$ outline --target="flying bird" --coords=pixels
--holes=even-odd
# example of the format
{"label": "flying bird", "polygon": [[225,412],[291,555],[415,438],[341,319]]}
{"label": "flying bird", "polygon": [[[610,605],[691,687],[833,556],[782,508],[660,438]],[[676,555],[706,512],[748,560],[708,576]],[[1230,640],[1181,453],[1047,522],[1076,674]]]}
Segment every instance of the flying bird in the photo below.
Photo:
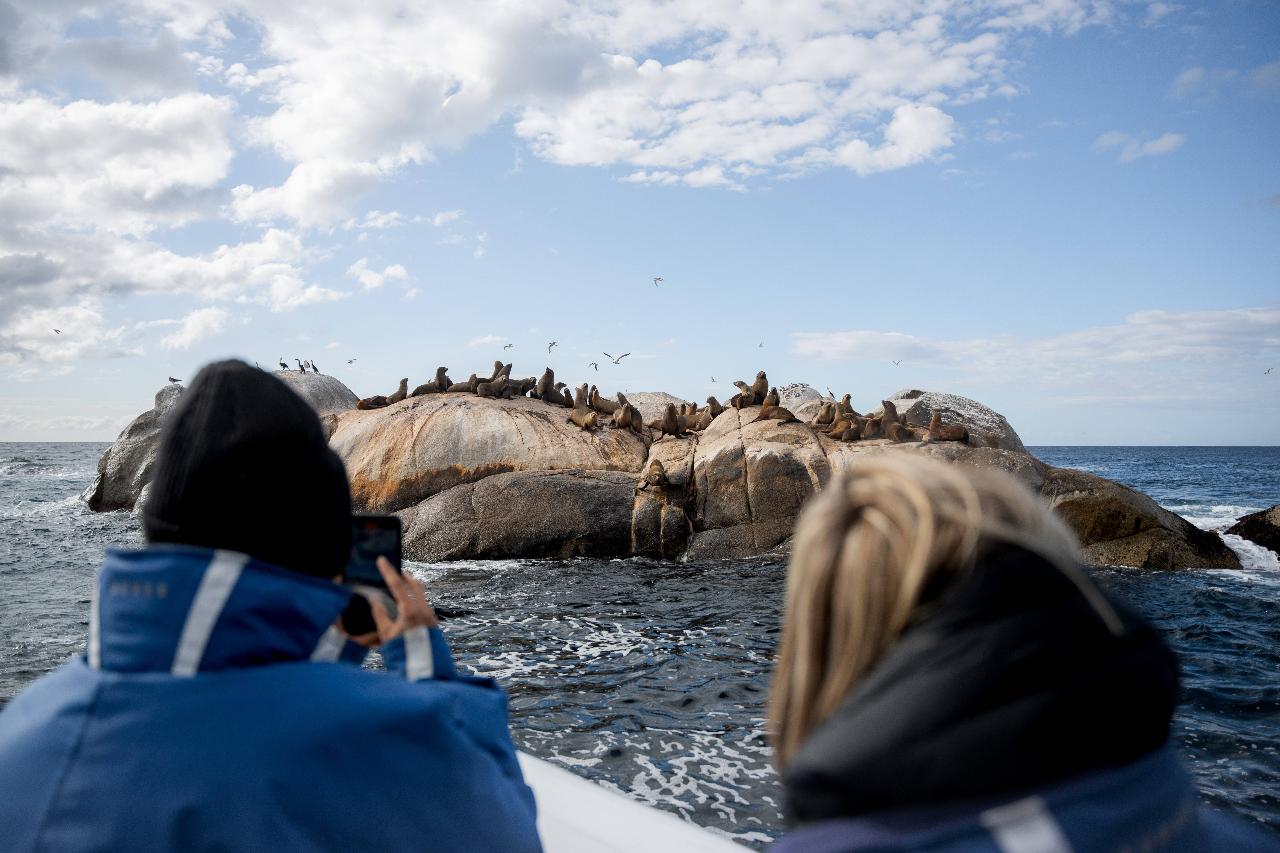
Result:
{"label": "flying bird", "polygon": [[551,341],[548,345],[548,353],[550,353],[553,348],[558,345],[558,341]]}
{"label": "flying bird", "polygon": [[616,358],[609,354],[610,353],[605,352],[606,357],[610,358],[615,365],[620,364],[621,360],[626,357],[630,355],[630,353],[624,353],[616,357]]}
{"label": "flying bird", "polygon": [[287,370],[288,366],[283,357],[280,357],[278,364],[282,370]]}
{"label": "flying bird", "polygon": [[763,348],[763,342],[761,342],[758,344],[758,348]]}
{"label": "flying bird", "polygon": [[514,343],[508,343],[503,348],[505,351],[514,347]]}
{"label": "flying bird", "polygon": [[62,334],[61,330],[56,328],[55,328],[51,330],[56,334]]}
{"label": "flying bird", "polygon": [[710,377],[712,383],[716,383],[717,381],[715,377],[713,376]]}
{"label": "flying bird", "polygon": [[902,360],[895,360],[891,362],[896,366],[900,365],[901,361]]}
{"label": "flying bird", "polygon": [[1274,368],[1268,368],[1265,372],[1264,370],[1264,375],[1268,375],[1271,374]]}
{"label": "flying bird", "polygon": [[180,383],[184,380],[173,378],[175,377],[169,376],[168,379],[170,383]]}
{"label": "flying bird", "polygon": [[653,278],[654,287],[658,287],[660,283],[664,281],[664,278],[660,276]]}
{"label": "flying bird", "polygon": [[592,362],[587,365],[593,368],[593,370],[598,371],[598,363],[594,362]]}
{"label": "flying bird", "polygon": [[352,364],[357,361],[357,358],[352,358],[347,360],[348,365]]}

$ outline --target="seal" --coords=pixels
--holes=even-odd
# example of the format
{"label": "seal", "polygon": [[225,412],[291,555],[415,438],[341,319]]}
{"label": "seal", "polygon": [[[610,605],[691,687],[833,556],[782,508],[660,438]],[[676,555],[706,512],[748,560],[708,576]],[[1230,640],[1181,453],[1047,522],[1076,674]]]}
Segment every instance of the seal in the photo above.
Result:
{"label": "seal", "polygon": [[836,420],[836,404],[828,402],[821,403],[818,411],[810,425],[816,428],[834,429],[833,424]]}
{"label": "seal", "polygon": [[710,396],[706,399],[708,410],[711,412],[712,418],[716,417],[724,411],[724,407],[719,402],[715,396]]}
{"label": "seal", "polygon": [[388,405],[396,403],[405,399],[408,391],[408,378],[401,378],[397,391],[387,397],[387,401]]}
{"label": "seal", "polygon": [[753,423],[765,420],[775,420],[783,422],[793,422],[800,423],[800,420],[788,409],[779,405],[764,406],[753,421],[749,423]]}
{"label": "seal", "polygon": [[467,392],[474,393],[478,382],[477,375],[473,373],[466,382],[456,383],[450,385],[447,389],[448,392]]}
{"label": "seal", "polygon": [[649,428],[656,430],[660,433],[659,440],[664,436],[669,435],[678,437],[682,435],[683,431],[680,424],[675,404],[668,403],[661,418],[654,420],[648,424]]}
{"label": "seal", "polygon": [[493,370],[490,377],[487,381],[492,382],[497,380],[503,369],[504,365],[500,360],[495,360]]}
{"label": "seal", "polygon": [[509,382],[509,390],[512,396],[526,397],[535,386],[538,380],[534,377],[527,377],[522,379]]}
{"label": "seal", "polygon": [[757,405],[762,404],[770,389],[768,380],[765,371],[759,371],[754,382],[751,387],[751,391],[753,398],[751,405]]}
{"label": "seal", "polygon": [[780,406],[780,397],[776,389],[771,387],[761,401],[761,405],[767,408]]}
{"label": "seal", "polygon": [[574,408],[575,404],[574,400],[573,393],[568,390],[568,386],[564,383],[557,383],[557,388],[561,394],[561,405],[566,408]]}
{"label": "seal", "polygon": [[588,399],[588,403],[592,409],[602,414],[611,415],[617,410],[619,404],[605,399],[600,396],[597,388],[593,384],[589,392]]}
{"label": "seal", "polygon": [[651,488],[661,490],[668,486],[670,482],[663,465],[659,459],[653,459],[649,464],[640,482],[634,490],[638,494]]}
{"label": "seal", "polygon": [[481,382],[477,384],[476,392],[477,396],[489,398],[499,398],[503,396],[507,390],[508,385],[508,381],[505,376],[501,376],[495,380],[488,382]]}
{"label": "seal", "polygon": [[364,410],[386,407],[388,404],[388,397],[381,395],[376,395],[371,397],[360,399],[357,403],[357,409]]}
{"label": "seal", "polygon": [[846,415],[857,414],[851,405],[851,395],[846,393],[840,401],[836,405],[837,413]]}
{"label": "seal", "polygon": [[555,382],[554,371],[548,366],[541,377],[537,382],[535,388],[535,395],[540,399],[546,399],[547,392],[555,387]]}
{"label": "seal", "polygon": [[916,440],[914,435],[901,420],[897,411],[895,404],[890,401],[882,401],[883,411],[881,419],[881,430],[885,438],[897,442]]}
{"label": "seal", "polygon": [[598,424],[598,414],[590,409],[574,407],[570,412],[566,422],[575,424],[585,431],[589,431],[595,429]]}
{"label": "seal", "polygon": [[691,427],[692,430],[699,432],[706,430],[711,424],[715,417],[711,412],[711,408],[704,408],[698,415]]}
{"label": "seal", "polygon": [[879,438],[881,434],[881,421],[880,417],[868,417],[864,422],[863,428],[861,434],[861,439],[872,439]]}
{"label": "seal", "polygon": [[928,429],[927,438],[931,441],[959,441],[964,442],[968,440],[968,429],[961,425],[950,425],[942,423],[941,414],[935,411],[932,415]]}

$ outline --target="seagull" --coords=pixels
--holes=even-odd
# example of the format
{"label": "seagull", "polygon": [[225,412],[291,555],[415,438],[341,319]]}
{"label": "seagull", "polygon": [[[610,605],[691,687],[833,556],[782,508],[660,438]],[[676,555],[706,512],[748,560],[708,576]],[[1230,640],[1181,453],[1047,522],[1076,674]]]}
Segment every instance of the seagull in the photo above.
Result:
{"label": "seagull", "polygon": [[1264,375],[1268,375],[1271,374],[1274,368],[1268,368],[1265,372],[1264,370]]}
{"label": "seagull", "polygon": [[610,353],[605,352],[606,357],[610,358],[615,365],[620,364],[621,360],[631,354],[629,353],[624,353],[616,358],[609,354]]}
{"label": "seagull", "polygon": [[184,380],[173,378],[175,377],[169,376],[168,379],[170,383],[180,383]]}
{"label": "seagull", "polygon": [[591,366],[594,370],[598,371],[598,363],[594,362],[590,362],[588,366]]}
{"label": "seagull", "polygon": [[716,378],[713,376],[710,377],[710,378],[713,384],[717,382]]}
{"label": "seagull", "polygon": [[558,341],[551,341],[548,345],[548,353],[550,353],[553,348],[558,345]]}
{"label": "seagull", "polygon": [[354,363],[358,359],[356,358],[350,358],[352,359],[348,359],[346,363],[349,365]]}
{"label": "seagull", "polygon": [[56,328],[55,328],[51,330],[56,334],[62,334],[61,330]]}
{"label": "seagull", "polygon": [[891,362],[896,366],[900,365],[901,361],[902,360],[895,360]]}
{"label": "seagull", "polygon": [[653,282],[656,288],[662,282],[664,281],[664,278],[660,276],[653,278]]}
{"label": "seagull", "polygon": [[279,365],[282,370],[287,370],[288,366],[283,357],[280,356]]}
{"label": "seagull", "polygon": [[509,343],[505,345],[504,345],[503,349],[506,350],[510,349],[514,347],[514,343]]}

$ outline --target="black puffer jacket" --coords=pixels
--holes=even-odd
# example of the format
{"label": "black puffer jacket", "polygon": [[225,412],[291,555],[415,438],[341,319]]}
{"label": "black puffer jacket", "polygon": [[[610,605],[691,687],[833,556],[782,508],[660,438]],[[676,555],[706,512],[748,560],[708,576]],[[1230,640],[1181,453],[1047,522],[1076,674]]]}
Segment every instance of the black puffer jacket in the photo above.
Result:
{"label": "black puffer jacket", "polygon": [[809,736],[783,773],[788,819],[804,823],[912,807],[996,798],[1095,770],[1127,763],[1158,748],[1166,739],[1178,688],[1175,656],[1145,622],[1117,607],[1126,629],[1116,637],[1068,578],[1040,557],[1017,547],[1002,547],[986,556],[972,575],[937,594],[922,610],[925,614],[856,687],[836,713]]}

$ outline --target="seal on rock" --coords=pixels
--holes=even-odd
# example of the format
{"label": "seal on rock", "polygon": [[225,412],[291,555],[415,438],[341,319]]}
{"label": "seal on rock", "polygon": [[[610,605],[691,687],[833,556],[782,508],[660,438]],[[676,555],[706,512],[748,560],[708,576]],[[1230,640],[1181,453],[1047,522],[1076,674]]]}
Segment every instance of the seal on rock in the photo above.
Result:
{"label": "seal on rock", "polygon": [[466,382],[456,383],[450,385],[447,389],[448,392],[466,392],[475,393],[476,387],[478,383],[478,379],[477,375],[473,373]]}
{"label": "seal on rock", "polygon": [[708,409],[711,413],[712,418],[716,417],[724,411],[724,407],[719,402],[715,396],[709,396],[706,401]]}
{"label": "seal on rock", "polygon": [[535,396],[546,401],[547,393],[555,388],[555,378],[553,368],[547,367],[544,371],[543,375],[538,380],[535,386]]}
{"label": "seal on rock", "polygon": [[750,405],[758,405],[763,403],[770,389],[768,380],[765,371],[758,371],[756,378],[750,389],[753,399]]}
{"label": "seal on rock", "polygon": [[601,414],[612,415],[617,409],[619,404],[605,399],[600,396],[597,388],[593,384],[589,392],[588,399],[588,403],[590,407]]}
{"label": "seal on rock", "polygon": [[408,391],[408,378],[401,378],[397,391],[387,397],[387,401],[388,405],[396,403],[405,399]]}
{"label": "seal on rock", "polygon": [[668,435],[680,437],[683,433],[679,421],[677,409],[674,404],[668,403],[661,418],[654,420],[648,424],[649,428],[656,430],[660,433],[659,438]]}
{"label": "seal on rock", "polygon": [[662,462],[654,458],[649,464],[641,480],[637,485],[635,490],[637,494],[652,488],[661,490],[668,486],[670,482]]}
{"label": "seal on rock", "polygon": [[927,439],[931,441],[959,441],[963,442],[968,440],[968,429],[962,425],[951,425],[942,423],[941,414],[935,411],[932,415],[927,432]]}
{"label": "seal on rock", "polygon": [[436,373],[435,379],[429,381],[415,388],[409,396],[419,396],[425,394],[442,393],[448,390],[452,383],[447,374],[447,367],[438,367]]}
{"label": "seal on rock", "polygon": [[360,399],[357,403],[356,409],[365,410],[387,407],[388,403],[388,398],[383,395],[376,395],[371,397]]}
{"label": "seal on rock", "polygon": [[489,398],[499,398],[503,396],[507,389],[508,379],[504,376],[500,376],[498,379],[487,382],[481,382],[477,384],[476,392],[477,396]]}
{"label": "seal on rock", "polygon": [[883,411],[881,419],[881,427],[884,437],[892,441],[898,442],[915,440],[914,434],[901,421],[895,404],[890,401],[882,401]]}

